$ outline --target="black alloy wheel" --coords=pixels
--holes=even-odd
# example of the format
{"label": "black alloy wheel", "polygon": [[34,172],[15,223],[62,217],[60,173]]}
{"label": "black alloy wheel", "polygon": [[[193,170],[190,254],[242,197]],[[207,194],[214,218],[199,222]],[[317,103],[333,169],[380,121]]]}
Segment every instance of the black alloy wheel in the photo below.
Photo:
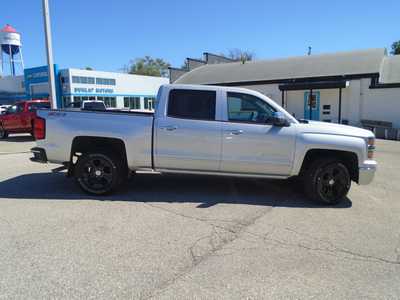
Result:
{"label": "black alloy wheel", "polygon": [[119,172],[118,161],[111,156],[105,154],[98,153],[94,154],[87,154],[79,158],[75,170],[75,178],[80,187],[86,192],[93,194],[100,195],[109,193],[117,187],[119,183]]}
{"label": "black alloy wheel", "polygon": [[322,203],[331,205],[336,204],[343,200],[346,196],[351,186],[351,178],[347,167],[339,161],[320,160],[315,162],[310,168],[306,177],[306,184],[305,186],[307,194],[312,198]]}

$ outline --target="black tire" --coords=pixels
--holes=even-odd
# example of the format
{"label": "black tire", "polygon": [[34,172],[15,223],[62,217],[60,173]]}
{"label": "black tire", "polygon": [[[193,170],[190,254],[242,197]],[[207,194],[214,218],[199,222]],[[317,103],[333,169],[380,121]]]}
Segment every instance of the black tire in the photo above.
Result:
{"label": "black tire", "polygon": [[121,171],[123,171],[122,165],[120,161],[111,155],[102,153],[93,153],[81,156],[78,160],[74,170],[74,176],[77,183],[82,190],[90,194],[101,195],[109,194],[114,191],[122,181]]}
{"label": "black tire", "polygon": [[0,124],[0,139],[6,139],[8,137],[8,133]]}
{"label": "black tire", "polygon": [[315,160],[304,174],[304,186],[307,197],[308,196],[313,200],[328,205],[334,205],[339,203],[346,197],[351,185],[351,178],[347,167],[340,161],[333,159],[325,159]]}

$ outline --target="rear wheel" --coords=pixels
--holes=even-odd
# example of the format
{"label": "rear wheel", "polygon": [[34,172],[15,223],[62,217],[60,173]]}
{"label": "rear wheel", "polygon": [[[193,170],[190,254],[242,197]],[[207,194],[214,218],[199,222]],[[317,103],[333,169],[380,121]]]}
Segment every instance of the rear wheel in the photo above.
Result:
{"label": "rear wheel", "polygon": [[339,203],[346,197],[351,185],[351,178],[347,167],[340,161],[332,159],[322,159],[314,162],[306,172],[305,177],[305,190],[307,195],[314,200],[324,204],[331,205]]}
{"label": "rear wheel", "polygon": [[91,194],[101,195],[110,193],[116,189],[121,182],[121,172],[123,169],[119,160],[108,154],[98,153],[86,154],[79,158],[74,171],[76,181],[82,190]]}
{"label": "rear wheel", "polygon": [[8,137],[8,133],[0,124],[0,139],[4,139]]}

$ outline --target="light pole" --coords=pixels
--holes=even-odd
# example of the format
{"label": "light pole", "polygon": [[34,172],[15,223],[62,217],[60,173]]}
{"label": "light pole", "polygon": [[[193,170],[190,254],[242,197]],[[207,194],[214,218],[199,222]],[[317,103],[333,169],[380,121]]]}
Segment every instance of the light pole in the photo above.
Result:
{"label": "light pole", "polygon": [[43,0],[43,11],[44,23],[45,33],[46,47],[47,57],[48,73],[49,89],[49,93],[51,104],[53,109],[57,109],[57,104],[55,84],[55,77],[54,70],[53,55],[52,48],[51,29],[49,7],[48,0]]}

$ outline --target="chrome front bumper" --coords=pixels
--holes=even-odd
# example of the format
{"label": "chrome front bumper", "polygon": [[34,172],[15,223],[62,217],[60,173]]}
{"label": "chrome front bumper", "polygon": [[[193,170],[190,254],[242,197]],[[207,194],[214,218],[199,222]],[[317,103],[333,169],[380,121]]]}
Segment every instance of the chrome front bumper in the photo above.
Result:
{"label": "chrome front bumper", "polygon": [[367,160],[369,161],[365,161],[362,166],[359,167],[359,177],[358,184],[362,185],[366,185],[372,182],[373,179],[376,171],[377,166],[377,162],[372,160]]}

